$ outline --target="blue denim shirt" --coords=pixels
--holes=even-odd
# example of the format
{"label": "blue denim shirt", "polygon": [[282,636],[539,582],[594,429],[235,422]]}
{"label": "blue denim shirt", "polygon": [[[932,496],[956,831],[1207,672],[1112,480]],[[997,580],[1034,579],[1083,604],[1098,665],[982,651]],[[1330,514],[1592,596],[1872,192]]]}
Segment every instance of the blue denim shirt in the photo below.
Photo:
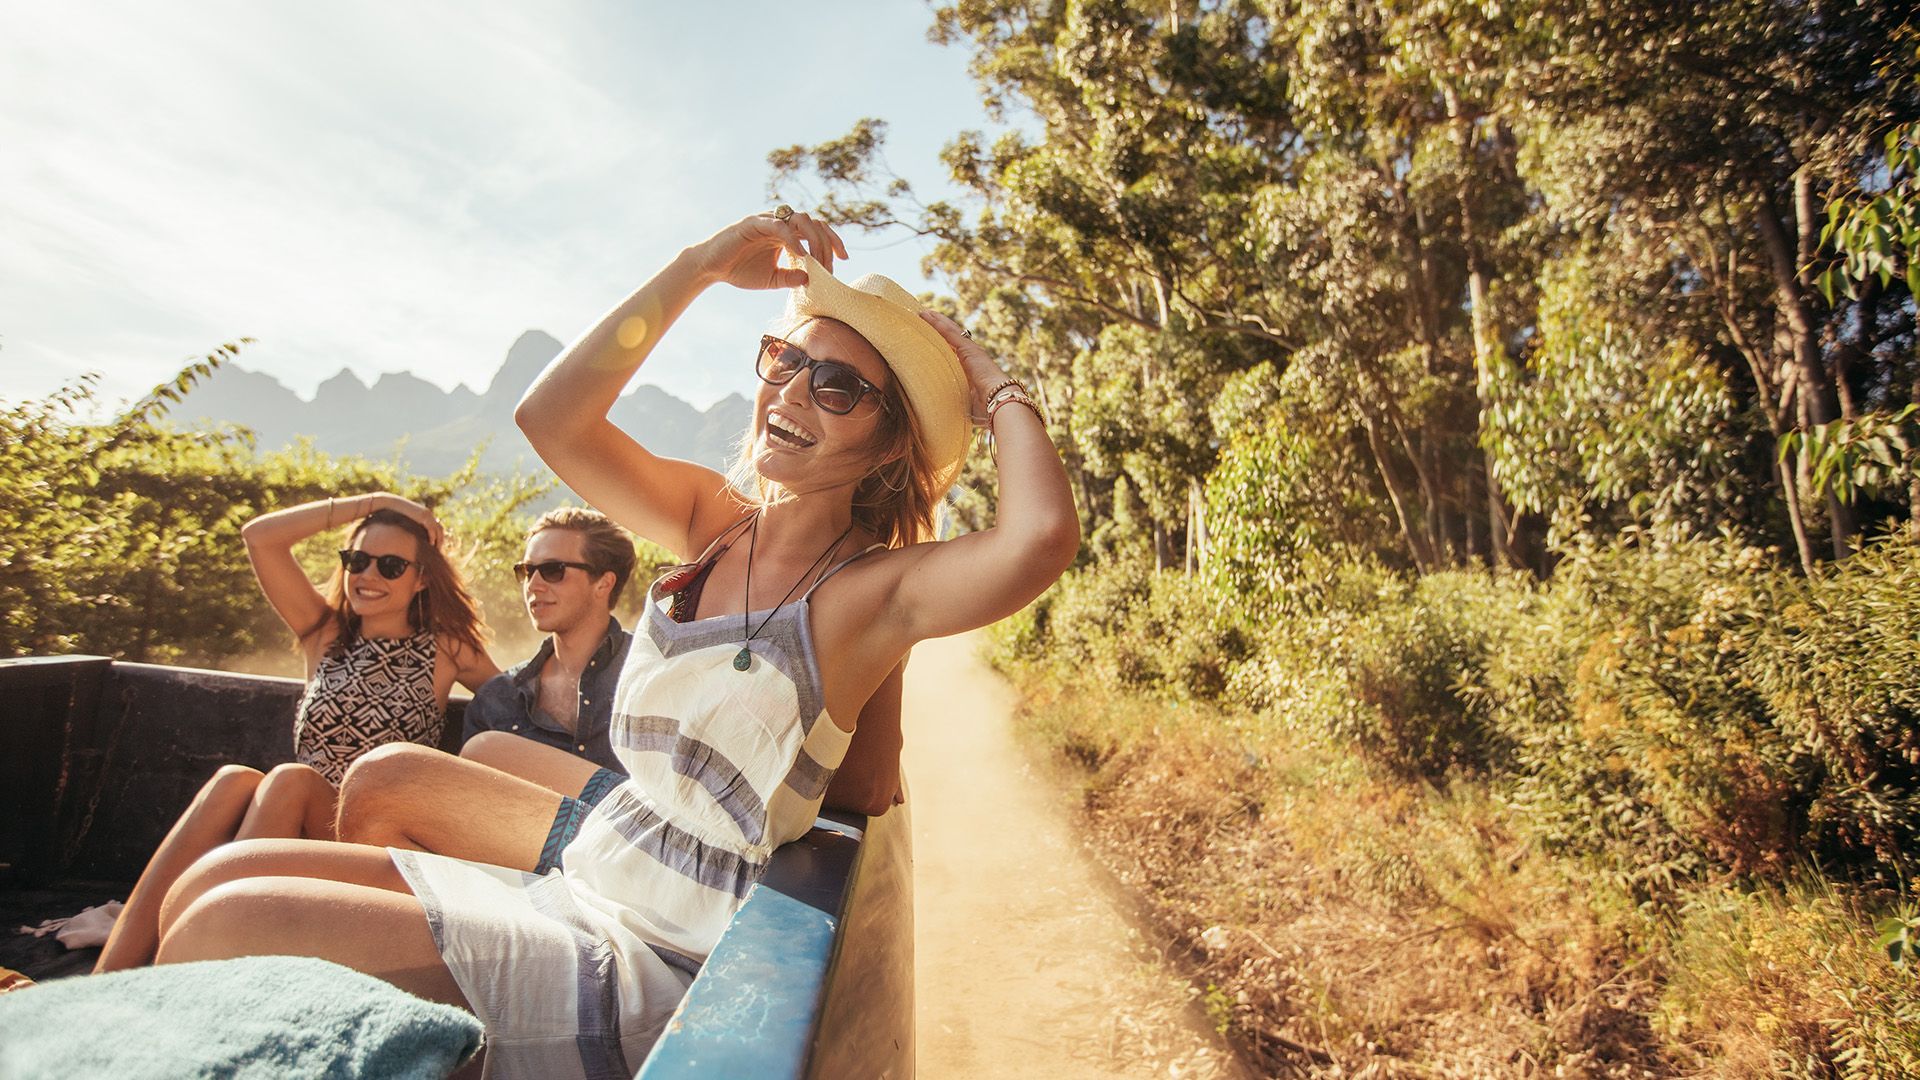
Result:
{"label": "blue denim shirt", "polygon": [[615,688],[629,645],[631,635],[610,617],[608,631],[579,679],[578,731],[570,733],[539,711],[537,677],[554,650],[553,639],[547,637],[534,657],[490,679],[476,693],[466,708],[462,743],[482,731],[503,731],[526,737],[578,755],[613,771],[626,772],[611,750],[609,735],[610,717]]}

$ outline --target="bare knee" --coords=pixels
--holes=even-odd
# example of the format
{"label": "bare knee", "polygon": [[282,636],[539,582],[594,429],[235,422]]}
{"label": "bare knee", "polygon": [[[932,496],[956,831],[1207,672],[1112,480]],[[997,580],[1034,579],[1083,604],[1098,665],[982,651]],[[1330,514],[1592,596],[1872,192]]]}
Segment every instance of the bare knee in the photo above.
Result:
{"label": "bare knee", "polygon": [[502,763],[512,758],[515,750],[522,749],[527,740],[513,733],[489,730],[477,733],[462,745],[458,756],[499,769]]}
{"label": "bare knee", "polygon": [[328,780],[315,769],[304,764],[288,763],[274,767],[260,782],[256,800],[262,803],[270,802],[303,807],[316,802],[333,803],[336,791]]}
{"label": "bare knee", "polygon": [[220,846],[198,859],[174,881],[162,902],[158,922],[160,933],[164,936],[172,925],[201,897],[220,885],[246,878],[250,873],[248,862],[255,850],[256,841],[242,840]]}
{"label": "bare knee", "polygon": [[407,791],[446,757],[438,751],[411,743],[393,743],[372,750],[353,763],[343,779],[339,792],[338,838],[342,841],[367,844],[388,844],[400,836],[406,814]]}
{"label": "bare knee", "polygon": [[[242,878],[212,884],[182,905],[175,917],[162,923],[162,936],[154,963],[161,964],[249,955],[251,933],[271,918],[275,900],[271,881]],[[167,901],[171,913],[178,892]]]}
{"label": "bare knee", "polygon": [[203,806],[242,807],[252,799],[264,776],[259,770],[236,764],[228,764],[218,768],[210,779],[203,785],[195,799],[196,804]]}
{"label": "bare knee", "polygon": [[304,764],[289,763],[276,766],[260,781],[246,825],[242,827],[241,836],[246,838],[284,836],[332,839],[336,795],[333,787],[320,772]]}

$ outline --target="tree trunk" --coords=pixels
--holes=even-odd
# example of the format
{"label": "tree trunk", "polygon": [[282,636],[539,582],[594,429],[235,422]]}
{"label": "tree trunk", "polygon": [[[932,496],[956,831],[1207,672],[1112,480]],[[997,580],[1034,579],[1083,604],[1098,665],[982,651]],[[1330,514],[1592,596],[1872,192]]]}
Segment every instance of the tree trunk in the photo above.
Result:
{"label": "tree trunk", "polygon": [[[1801,414],[1809,425],[1825,424],[1839,418],[1833,386],[1822,363],[1807,284],[1796,263],[1796,244],[1787,234],[1767,192],[1762,187],[1755,217],[1768,254],[1774,280],[1776,308],[1786,327],[1790,341]],[[1834,558],[1843,558],[1852,551],[1858,524],[1854,510],[1829,494],[1826,499]],[[1811,176],[1804,167],[1795,176],[1796,204],[1811,204]],[[1806,454],[1802,450],[1795,471],[1805,497]]]}
{"label": "tree trunk", "polygon": [[1409,508],[1412,498],[1391,459],[1390,452],[1373,419],[1363,413],[1362,420],[1370,452],[1385,485],[1410,555],[1417,569],[1424,572],[1434,568],[1432,555],[1426,548],[1423,535],[1416,526]]}
{"label": "tree trunk", "polygon": [[1775,397],[1776,388],[1769,375],[1768,359],[1747,336],[1740,322],[1732,298],[1732,272],[1730,267],[1729,279],[1720,290],[1722,320],[1736,349],[1746,361],[1755,384],[1757,401],[1768,423],[1772,438],[1768,450],[1771,467],[1788,515],[1798,558],[1804,572],[1812,574],[1814,559],[1810,538],[1806,530],[1799,493],[1792,481],[1792,475],[1779,459],[1779,441],[1789,428]]}
{"label": "tree trunk", "polygon": [[1208,536],[1205,517],[1204,489],[1198,477],[1189,477],[1189,510],[1185,564],[1185,573],[1192,574],[1204,568],[1208,555]]}
{"label": "tree trunk", "polygon": [[[1909,483],[1910,537],[1914,543],[1920,544],[1920,465],[1912,466]],[[1910,390],[1910,404],[1920,405],[1920,341],[1916,341],[1916,352],[1913,381]]]}
{"label": "tree trunk", "polygon": [[1865,368],[1871,365],[1881,288],[1877,277],[1870,276],[1861,286],[1861,295],[1855,309],[1856,331],[1849,340],[1840,344],[1834,351],[1833,379],[1842,418],[1851,422],[1859,417],[1859,408],[1852,391],[1851,378],[1856,363]]}
{"label": "tree trunk", "polygon": [[[1490,287],[1489,275],[1476,234],[1472,184],[1474,153],[1472,128],[1476,115],[1466,112],[1453,89],[1449,86],[1445,91],[1446,103],[1463,161],[1455,194],[1459,205],[1461,242],[1466,257],[1474,357],[1476,396],[1480,406],[1476,421],[1476,442],[1484,444],[1480,437],[1490,400],[1491,365],[1495,362],[1496,333],[1488,306]],[[1509,545],[1510,513],[1488,460],[1484,473],[1488,529],[1496,569],[1515,566]]]}
{"label": "tree trunk", "polygon": [[[1439,305],[1433,283],[1434,272],[1427,237],[1426,214],[1416,205],[1410,205],[1412,230],[1402,230],[1403,239],[1409,250],[1413,320],[1422,348],[1424,373],[1431,378],[1439,376],[1442,358]],[[1418,441],[1424,462],[1421,472],[1423,487],[1430,487],[1425,514],[1429,542],[1438,554],[1452,533],[1447,518],[1447,500],[1443,499],[1438,488],[1445,483],[1439,451],[1439,443],[1430,420],[1423,419],[1418,431]]]}

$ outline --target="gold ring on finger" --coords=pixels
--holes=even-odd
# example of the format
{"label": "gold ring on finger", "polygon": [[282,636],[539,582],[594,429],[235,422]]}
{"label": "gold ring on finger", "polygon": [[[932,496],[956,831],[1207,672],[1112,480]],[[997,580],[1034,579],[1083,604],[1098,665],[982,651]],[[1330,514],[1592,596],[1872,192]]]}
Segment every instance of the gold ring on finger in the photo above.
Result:
{"label": "gold ring on finger", "polygon": [[778,205],[770,211],[771,216],[778,221],[786,221],[794,215],[794,210],[790,205],[782,203]]}

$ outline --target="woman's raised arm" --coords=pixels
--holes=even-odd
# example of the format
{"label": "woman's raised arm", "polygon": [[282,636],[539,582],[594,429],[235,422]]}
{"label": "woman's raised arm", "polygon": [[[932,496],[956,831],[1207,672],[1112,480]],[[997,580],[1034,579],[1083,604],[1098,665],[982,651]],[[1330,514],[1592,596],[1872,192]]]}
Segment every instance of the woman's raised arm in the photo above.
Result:
{"label": "woman's raised arm", "polygon": [[[994,527],[940,543],[916,545],[899,551],[907,561],[891,606],[909,643],[981,627],[1018,611],[1053,583],[1076,558],[1080,540],[1079,522],[1064,467],[1037,411],[1025,404],[1004,401],[989,417],[999,479]],[[976,416],[985,411],[985,397],[1012,381],[994,360],[953,321],[935,312],[924,312],[924,316],[956,350],[973,391]]]}
{"label": "woman's raised arm", "polygon": [[256,576],[270,605],[302,642],[325,622],[327,603],[292,553],[298,542],[335,526],[355,521],[379,509],[393,510],[419,521],[436,547],[442,538],[442,528],[430,509],[401,496],[382,492],[312,501],[253,518],[240,531]]}
{"label": "woman's raised arm", "polygon": [[782,219],[766,214],[747,217],[683,252],[560,354],[536,380],[516,409],[515,420],[535,450],[563,482],[585,501],[635,533],[689,559],[740,510],[723,477],[711,468],[656,456],[607,420],[608,412],[644,360],[693,299],[711,285],[724,282],[744,289],[779,289],[805,283],[805,271],[779,266],[780,252],[811,253],[826,267],[845,250],[829,227],[800,213]]}

